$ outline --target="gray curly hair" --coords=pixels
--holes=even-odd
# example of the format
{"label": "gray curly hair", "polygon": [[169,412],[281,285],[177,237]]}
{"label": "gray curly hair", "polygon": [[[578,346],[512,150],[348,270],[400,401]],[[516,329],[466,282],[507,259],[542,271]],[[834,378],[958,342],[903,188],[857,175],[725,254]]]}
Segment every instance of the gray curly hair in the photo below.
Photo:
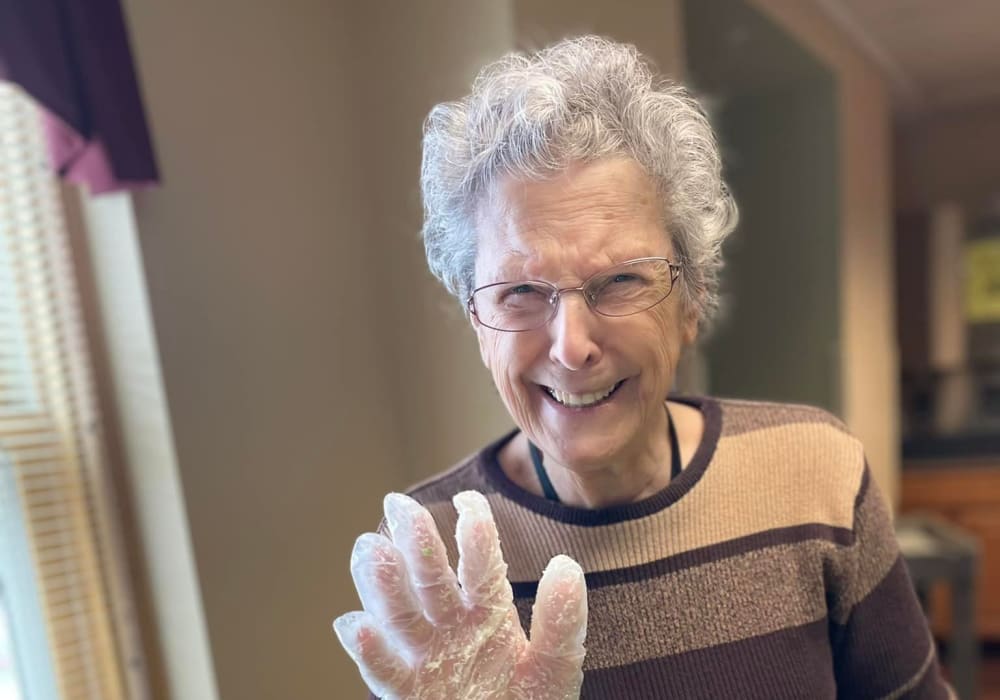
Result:
{"label": "gray curly hair", "polygon": [[430,270],[463,305],[473,291],[476,250],[476,209],[498,180],[506,176],[542,179],[575,163],[622,155],[636,160],[655,183],[676,252],[684,268],[680,279],[683,302],[704,330],[717,309],[722,242],[738,223],[737,208],[722,178],[719,148],[704,110],[683,86],[658,77],[635,47],[589,36],[564,40],[530,56],[514,52],[485,67],[474,81],[471,94],[458,101],[435,105],[425,122],[421,182],[425,215],[422,233]]}

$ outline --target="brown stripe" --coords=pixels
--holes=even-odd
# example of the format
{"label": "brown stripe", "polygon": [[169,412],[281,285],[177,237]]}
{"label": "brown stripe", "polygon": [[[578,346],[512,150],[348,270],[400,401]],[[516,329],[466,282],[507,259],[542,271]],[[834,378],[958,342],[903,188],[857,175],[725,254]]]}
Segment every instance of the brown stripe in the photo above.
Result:
{"label": "brown stripe", "polygon": [[676,656],[649,659],[633,664],[589,671],[585,675],[581,697],[585,699],[634,699],[671,698],[700,699],[739,698],[747,700],[785,698],[833,699],[838,696],[832,675],[825,619],[812,623]]}
{"label": "brown stripe", "polygon": [[874,481],[866,477],[866,484],[857,507],[854,528],[856,538],[853,546],[839,551],[832,557],[828,571],[831,588],[838,592],[838,598],[830,613],[832,621],[843,624],[851,614],[854,606],[868,595],[886,576],[899,559],[898,545],[893,535],[893,527],[882,497]]}
{"label": "brown stripe", "polygon": [[[607,586],[588,591],[588,623],[586,668],[618,666],[737,641],[752,635],[769,633],[826,618],[827,604],[823,580],[824,559],[835,545],[814,540],[802,543],[776,546],[678,572],[648,581]],[[531,600],[520,598],[516,600],[526,629],[530,629],[529,611]]]}
{"label": "brown stripe", "polygon": [[935,648],[930,647],[923,671],[914,678],[914,684],[902,687],[895,693],[886,696],[881,700],[894,700],[898,698],[919,698],[929,700],[959,700],[955,691],[942,677]]}
{"label": "brown stripe", "polygon": [[879,700],[897,700],[910,692],[919,694],[921,690],[929,697],[929,692],[936,688],[937,690],[944,691],[934,677],[934,667],[936,660],[935,647],[929,643],[924,662],[911,679],[892,692],[884,696]]}
{"label": "brown stripe", "polygon": [[873,697],[892,696],[907,687],[915,687],[920,684],[925,673],[938,674],[936,662],[927,660],[933,655],[932,641],[901,556],[895,562],[885,576],[864,599],[854,606],[847,624],[831,623],[831,639],[836,652],[838,684],[845,697]]}
{"label": "brown stripe", "polygon": [[870,469],[866,458],[865,457],[864,469],[861,482],[855,500],[855,512],[856,512],[865,498],[870,487],[871,477]]}

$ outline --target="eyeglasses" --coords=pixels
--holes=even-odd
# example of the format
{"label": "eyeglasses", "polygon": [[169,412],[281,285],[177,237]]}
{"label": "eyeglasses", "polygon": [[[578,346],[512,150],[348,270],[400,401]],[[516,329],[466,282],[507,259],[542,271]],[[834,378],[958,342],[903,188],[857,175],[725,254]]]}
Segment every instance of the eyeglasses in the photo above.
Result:
{"label": "eyeglasses", "polygon": [[483,325],[498,331],[515,332],[533,330],[544,326],[556,315],[561,295],[567,292],[581,291],[589,308],[601,315],[612,317],[628,316],[648,310],[668,297],[682,269],[681,265],[660,257],[649,257],[626,261],[591,276],[579,287],[561,288],[544,281],[533,280],[493,283],[475,289],[467,301],[468,311]]}

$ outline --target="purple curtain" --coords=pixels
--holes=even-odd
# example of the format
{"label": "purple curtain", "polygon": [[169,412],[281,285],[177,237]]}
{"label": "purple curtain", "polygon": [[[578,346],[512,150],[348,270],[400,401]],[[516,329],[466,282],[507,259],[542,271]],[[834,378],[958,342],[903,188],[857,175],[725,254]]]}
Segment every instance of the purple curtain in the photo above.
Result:
{"label": "purple curtain", "polygon": [[86,184],[94,194],[150,186],[159,179],[119,0],[0,0],[0,78],[16,83],[42,106],[51,159],[58,173],[66,179]]}

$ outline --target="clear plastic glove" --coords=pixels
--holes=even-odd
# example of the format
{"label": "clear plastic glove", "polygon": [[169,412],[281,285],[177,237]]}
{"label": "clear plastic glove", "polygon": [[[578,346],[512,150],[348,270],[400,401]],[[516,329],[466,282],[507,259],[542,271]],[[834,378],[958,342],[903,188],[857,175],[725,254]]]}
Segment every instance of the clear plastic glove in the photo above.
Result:
{"label": "clear plastic glove", "polygon": [[457,575],[448,564],[446,550],[430,513],[410,497],[390,493],[385,500],[385,514],[392,539],[370,532],[359,537],[352,554],[351,571],[365,611],[347,613],[334,621],[335,632],[373,693],[385,699],[471,700],[500,699],[567,700],[580,697],[587,618],[586,586],[580,565],[565,555],[556,556],[548,564],[539,583],[528,642],[517,615],[496,528],[488,502],[482,494],[467,490],[452,499],[458,513],[456,540],[460,556]]}

